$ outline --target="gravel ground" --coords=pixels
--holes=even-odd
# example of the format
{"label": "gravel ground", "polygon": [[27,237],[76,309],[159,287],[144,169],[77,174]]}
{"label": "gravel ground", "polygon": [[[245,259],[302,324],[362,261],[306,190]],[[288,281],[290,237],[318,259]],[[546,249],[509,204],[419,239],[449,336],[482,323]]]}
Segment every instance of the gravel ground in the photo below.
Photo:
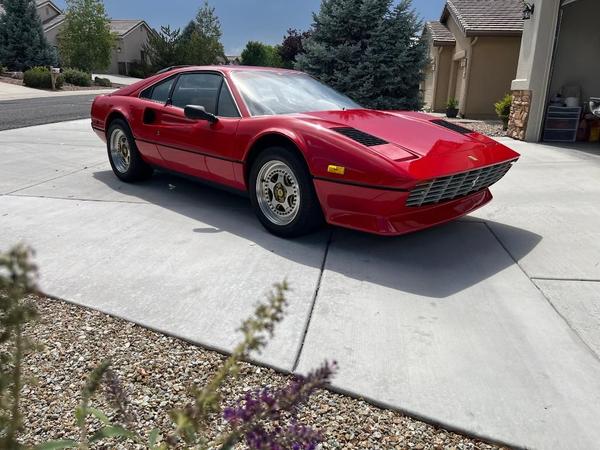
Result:
{"label": "gravel ground", "polygon": [[[23,393],[24,433],[21,439],[30,446],[51,439],[68,438],[77,436],[74,411],[80,399],[80,391],[89,372],[107,357],[121,380],[130,402],[130,410],[139,425],[146,433],[156,426],[166,432],[172,430],[168,412],[171,408],[182,406],[189,398],[187,387],[194,383],[203,384],[224,359],[222,355],[97,312],[60,301],[43,298],[33,299],[41,315],[40,321],[28,326],[25,334],[44,347],[40,351],[26,356],[26,375],[38,381],[25,387]],[[498,449],[499,447],[443,430],[393,411],[377,408],[363,401],[323,390],[316,393],[301,413],[301,421],[319,430],[325,438],[322,449],[362,449],[366,450],[415,449]],[[224,387],[224,397],[239,398],[247,391],[259,387],[285,384],[287,376],[268,369],[244,363],[238,381]],[[92,404],[110,414],[110,409],[102,395],[98,393]],[[104,448],[119,448],[113,445]]]}
{"label": "gravel ground", "polygon": [[485,120],[487,121],[480,120],[458,119],[454,119],[444,118],[444,119],[461,125],[465,127],[473,130],[481,134],[487,135],[491,137],[501,137],[506,136],[506,131],[503,130],[502,122],[498,120]]}

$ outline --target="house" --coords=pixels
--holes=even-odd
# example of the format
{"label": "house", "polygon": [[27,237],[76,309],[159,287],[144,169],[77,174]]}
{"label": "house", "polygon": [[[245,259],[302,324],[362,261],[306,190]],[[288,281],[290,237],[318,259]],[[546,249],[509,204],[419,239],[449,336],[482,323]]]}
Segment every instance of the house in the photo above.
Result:
{"label": "house", "polygon": [[[108,73],[128,75],[130,68],[141,62],[145,61],[144,46],[148,39],[149,34],[154,32],[144,20],[128,20],[112,19],[110,22],[110,29],[117,37],[117,42],[115,47],[112,52],[110,67],[105,71]],[[50,0],[36,0],[37,11],[43,26],[45,36],[50,44],[57,47],[58,43],[58,35],[64,25],[66,16],[60,8]],[[3,9],[0,5],[0,15]]]}
{"label": "house", "polygon": [[461,117],[479,119],[495,118],[494,103],[511,91],[511,83],[516,74],[523,27],[522,13],[523,5],[522,0],[447,0],[439,21],[428,22],[424,28],[422,36],[429,45],[430,64],[426,69],[422,91],[426,107],[433,111],[445,111],[448,98],[455,98],[458,102]]}
{"label": "house", "polygon": [[106,72],[109,73],[125,75],[129,75],[130,68],[138,64],[146,61],[146,57],[144,48],[150,34],[154,32],[144,20],[111,20],[110,25],[111,32],[115,33],[117,37],[117,44],[113,51],[110,65]]}
{"label": "house", "polygon": [[586,108],[590,97],[600,97],[600,0],[530,0],[522,6],[524,21],[523,39],[520,51],[517,73],[512,83],[513,103],[509,125],[509,135],[515,138],[534,142],[543,140],[547,111],[552,98],[569,90],[580,108]]}
{"label": "house", "polygon": [[240,65],[241,63],[241,56],[239,55],[226,55],[225,57],[227,66],[228,65]]}

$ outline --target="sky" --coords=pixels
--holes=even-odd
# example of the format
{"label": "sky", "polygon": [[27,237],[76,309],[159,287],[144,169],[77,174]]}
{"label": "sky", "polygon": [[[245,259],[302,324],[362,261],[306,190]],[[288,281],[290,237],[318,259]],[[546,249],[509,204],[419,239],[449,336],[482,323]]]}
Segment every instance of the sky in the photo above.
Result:
{"label": "sky", "polygon": [[[215,7],[222,24],[223,36],[222,40],[227,55],[239,55],[249,40],[255,40],[270,44],[280,43],[288,28],[307,29],[312,22],[312,12],[318,10],[321,0],[209,0],[210,4]],[[109,16],[116,19],[144,19],[153,27],[158,29],[162,25],[169,25],[173,28],[183,28],[195,15],[204,0],[104,0]],[[439,19],[445,0],[413,0],[413,6],[424,20]],[[60,8],[65,8],[65,0],[54,0]]]}

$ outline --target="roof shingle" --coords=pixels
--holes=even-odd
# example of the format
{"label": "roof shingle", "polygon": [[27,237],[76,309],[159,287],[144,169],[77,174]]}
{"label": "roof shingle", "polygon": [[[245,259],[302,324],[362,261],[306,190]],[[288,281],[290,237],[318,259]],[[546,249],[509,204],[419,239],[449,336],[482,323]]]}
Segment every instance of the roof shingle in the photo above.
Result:
{"label": "roof shingle", "polygon": [[134,20],[119,20],[115,19],[110,21],[110,31],[117,34],[119,36],[123,36],[129,32],[138,25],[145,23],[142,19]]}
{"label": "roof shingle", "polygon": [[454,45],[456,41],[454,36],[450,30],[444,25],[438,21],[431,21],[426,23],[425,30],[431,35],[434,45],[439,46],[450,45]]}
{"label": "roof shingle", "polygon": [[522,0],[447,0],[440,22],[445,23],[450,13],[456,21],[466,36],[493,35],[521,36],[523,29],[523,22],[522,18],[523,4]]}
{"label": "roof shingle", "polygon": [[43,27],[44,31],[48,31],[50,29],[63,22],[66,18],[65,14],[59,14],[44,23],[43,22]]}

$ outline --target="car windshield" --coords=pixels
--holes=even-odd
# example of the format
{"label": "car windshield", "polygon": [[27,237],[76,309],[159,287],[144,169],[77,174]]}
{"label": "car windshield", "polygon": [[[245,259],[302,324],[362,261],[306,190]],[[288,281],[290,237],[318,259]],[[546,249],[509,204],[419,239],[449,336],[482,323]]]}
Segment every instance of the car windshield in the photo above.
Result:
{"label": "car windshield", "polygon": [[232,71],[232,76],[252,116],[273,115],[332,110],[360,109],[363,108],[349,98],[303,73],[267,71],[242,71]]}

